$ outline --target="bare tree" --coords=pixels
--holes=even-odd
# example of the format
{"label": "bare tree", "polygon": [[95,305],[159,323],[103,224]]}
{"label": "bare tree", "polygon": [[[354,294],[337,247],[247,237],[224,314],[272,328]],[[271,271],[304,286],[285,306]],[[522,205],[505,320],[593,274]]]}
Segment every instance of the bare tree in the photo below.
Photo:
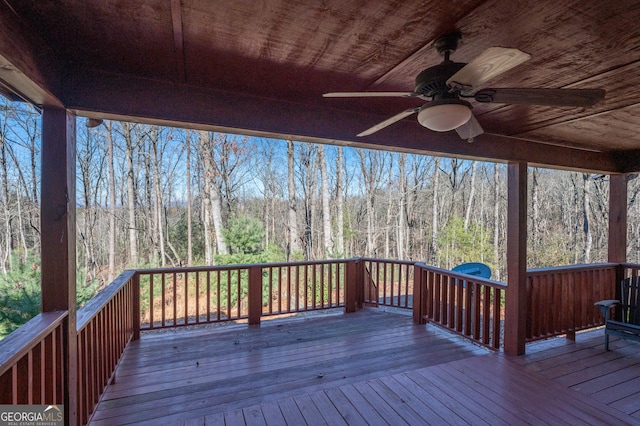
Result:
{"label": "bare tree", "polygon": [[8,142],[6,138],[8,127],[8,116],[10,109],[5,107],[2,111],[2,129],[0,132],[0,172],[2,211],[3,223],[4,229],[3,236],[4,238],[0,261],[0,268],[3,274],[7,274],[7,267],[10,271],[13,267],[11,254],[13,246],[12,243],[12,238],[11,215],[9,183],[7,163],[8,163]]}
{"label": "bare tree", "polygon": [[114,147],[112,123],[108,119],[104,123],[106,129],[107,143],[107,159],[109,183],[108,182],[109,192],[109,229],[108,266],[108,279],[110,283],[115,278],[116,272],[116,214],[116,187],[114,161]]}
{"label": "bare tree", "polygon": [[125,143],[126,171],[127,193],[128,226],[129,242],[129,266],[138,267],[138,252],[137,235],[136,212],[136,198],[134,160],[134,156],[137,143],[134,139],[133,132],[134,124],[127,122],[122,122],[121,127]]}
{"label": "bare tree", "polygon": [[377,254],[376,233],[377,228],[375,219],[376,195],[380,188],[381,178],[382,174],[385,169],[386,159],[386,153],[375,150],[365,150],[360,148],[358,151],[363,182],[364,193],[366,208],[366,221],[367,225],[366,234],[366,243],[365,256],[374,256]]}
{"label": "bare tree", "polygon": [[295,183],[295,170],[294,165],[295,155],[294,142],[291,140],[287,140],[287,158],[288,180],[288,197],[289,201],[288,216],[288,231],[289,236],[288,241],[287,260],[294,254],[300,251],[299,238],[297,220],[297,209]]}
{"label": "bare tree", "polygon": [[591,206],[590,198],[591,184],[592,180],[590,174],[584,173],[582,174],[583,182],[583,213],[582,211],[583,219],[584,242],[583,261],[585,263],[590,263],[591,259],[591,251],[593,242],[592,231],[590,224]]}
{"label": "bare tree", "polygon": [[303,234],[302,243],[305,259],[309,260],[314,258],[314,250],[316,246],[314,238],[316,234],[314,231],[315,220],[316,216],[318,164],[317,157],[317,147],[313,144],[304,144],[299,146],[299,170],[298,177],[300,181],[303,195],[303,204],[304,224],[305,228]]}
{"label": "bare tree", "polygon": [[399,161],[399,174],[398,178],[399,188],[399,196],[397,220],[397,255],[398,259],[404,259],[406,255],[405,253],[406,249],[406,235],[408,235],[407,216],[407,194],[406,173],[405,169],[407,154],[405,153],[401,153]]}
{"label": "bare tree", "polygon": [[185,167],[187,199],[187,265],[193,265],[193,249],[192,226],[192,206],[193,200],[192,200],[191,177],[191,132],[187,131],[185,135],[186,155],[186,163]]}
{"label": "bare tree", "polygon": [[433,193],[432,216],[432,228],[430,252],[431,254],[431,260],[432,264],[436,264],[438,248],[438,226],[439,222],[438,217],[439,182],[440,162],[440,158],[436,157],[435,159],[433,181]]}
{"label": "bare tree", "polygon": [[500,280],[500,252],[499,248],[500,236],[500,225],[499,221],[500,215],[499,201],[500,197],[499,192],[500,181],[499,176],[499,167],[498,163],[494,163],[493,184],[493,237],[494,259],[496,274],[495,280]]}
{"label": "bare tree", "polygon": [[150,131],[150,139],[149,137],[153,185],[154,201],[152,204],[154,211],[154,226],[157,233],[157,237],[160,259],[160,266],[166,267],[166,260],[165,239],[163,221],[164,202],[161,187],[161,173],[162,154],[163,148],[159,147],[160,143],[159,130],[157,126],[153,126]]}
{"label": "bare tree", "polygon": [[84,134],[78,138],[77,149],[77,157],[82,191],[81,196],[82,207],[79,211],[82,215],[82,219],[79,224],[81,228],[82,249],[85,269],[87,278],[92,281],[95,277],[99,264],[95,253],[96,247],[94,231],[98,224],[98,209],[97,196],[100,185],[105,159],[97,139],[97,132],[83,125]]}
{"label": "bare tree", "polygon": [[[222,232],[223,228],[222,209],[222,203],[220,193],[220,189],[216,183],[216,179],[217,175],[214,164],[215,160],[214,155],[214,148],[215,140],[213,136],[207,132],[201,131],[199,141],[199,151],[204,171],[206,207],[205,214],[210,214],[212,229],[216,243],[217,253],[225,256],[228,252]],[[207,261],[211,262],[212,258]]]}
{"label": "bare tree", "polygon": [[345,256],[344,229],[344,215],[343,172],[344,163],[343,154],[343,148],[339,146],[337,147],[336,168],[336,213],[337,243],[337,251],[341,256]]}
{"label": "bare tree", "polygon": [[470,216],[473,205],[475,192],[476,178],[476,170],[477,162],[472,160],[471,171],[471,178],[469,196],[467,201],[467,205],[465,214],[464,225],[464,230],[467,231],[469,226]]}
{"label": "bare tree", "polygon": [[322,214],[323,232],[323,247],[325,256],[331,256],[334,254],[333,239],[331,229],[331,218],[329,198],[329,188],[324,145],[322,144],[317,144],[318,154],[318,161],[320,169],[321,183]]}

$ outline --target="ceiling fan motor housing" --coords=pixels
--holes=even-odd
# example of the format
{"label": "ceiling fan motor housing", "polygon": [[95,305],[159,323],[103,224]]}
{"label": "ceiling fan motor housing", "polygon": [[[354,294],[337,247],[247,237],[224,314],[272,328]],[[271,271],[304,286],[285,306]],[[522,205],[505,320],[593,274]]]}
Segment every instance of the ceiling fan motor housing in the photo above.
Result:
{"label": "ceiling fan motor housing", "polygon": [[426,69],[419,73],[415,80],[415,87],[414,92],[426,97],[434,99],[457,98],[457,94],[450,93],[450,89],[446,84],[447,80],[467,64],[462,63],[446,61],[442,63]]}

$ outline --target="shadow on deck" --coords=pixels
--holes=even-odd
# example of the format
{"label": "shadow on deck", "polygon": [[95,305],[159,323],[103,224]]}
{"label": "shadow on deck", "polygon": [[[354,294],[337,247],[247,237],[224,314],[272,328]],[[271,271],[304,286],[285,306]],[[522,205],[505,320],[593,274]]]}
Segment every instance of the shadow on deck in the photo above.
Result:
{"label": "shadow on deck", "polygon": [[260,328],[235,325],[145,334],[127,347],[113,384],[108,386],[92,420],[91,424],[268,424],[519,424],[523,423],[576,424],[640,424],[640,344],[617,340],[612,342],[613,352],[604,353],[602,330],[579,334],[576,343],[560,338],[528,345],[528,356],[513,358],[491,352],[433,326],[414,325],[410,316],[370,309],[365,309],[353,314],[319,315],[308,318],[264,321]]}

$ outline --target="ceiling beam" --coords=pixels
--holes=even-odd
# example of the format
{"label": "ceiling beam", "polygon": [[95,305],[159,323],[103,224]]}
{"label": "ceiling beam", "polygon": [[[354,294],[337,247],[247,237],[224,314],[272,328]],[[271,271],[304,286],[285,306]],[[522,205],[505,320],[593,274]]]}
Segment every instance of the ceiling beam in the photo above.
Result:
{"label": "ceiling beam", "polygon": [[175,54],[176,68],[178,81],[184,83],[186,82],[186,78],[184,56],[184,42],[183,37],[182,14],[181,0],[171,0],[171,5],[172,25],[174,41]]}
{"label": "ceiling beam", "polygon": [[18,97],[39,106],[49,106],[62,107],[60,100],[54,95],[60,86],[62,65],[58,55],[24,22],[6,2],[0,2],[0,77],[4,90],[12,92]]}
{"label": "ceiling beam", "polygon": [[485,134],[480,136],[471,144],[460,139],[455,132],[438,133],[427,130],[411,119],[406,119],[365,138],[354,137],[369,123],[379,121],[384,118],[354,111],[342,111],[318,105],[311,105],[241,93],[237,93],[94,71],[80,72],[66,80],[63,100],[66,106],[82,115],[113,117],[127,117],[157,123],[171,123],[185,127],[205,128],[211,126],[248,134],[255,134],[307,141],[452,156],[490,161],[525,161],[534,165],[608,173],[619,171],[619,160],[610,154],[538,143],[504,136]]}

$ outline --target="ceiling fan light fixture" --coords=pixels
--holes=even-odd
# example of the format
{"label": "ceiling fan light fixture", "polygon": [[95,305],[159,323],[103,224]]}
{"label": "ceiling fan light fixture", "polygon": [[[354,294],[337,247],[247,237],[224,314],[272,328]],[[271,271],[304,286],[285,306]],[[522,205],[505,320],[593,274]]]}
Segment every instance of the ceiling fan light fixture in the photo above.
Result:
{"label": "ceiling fan light fixture", "polygon": [[441,99],[430,102],[420,109],[417,119],[421,125],[431,130],[441,132],[449,131],[457,128],[466,123],[471,117],[472,113],[470,104],[460,99],[453,98],[451,99]]}

